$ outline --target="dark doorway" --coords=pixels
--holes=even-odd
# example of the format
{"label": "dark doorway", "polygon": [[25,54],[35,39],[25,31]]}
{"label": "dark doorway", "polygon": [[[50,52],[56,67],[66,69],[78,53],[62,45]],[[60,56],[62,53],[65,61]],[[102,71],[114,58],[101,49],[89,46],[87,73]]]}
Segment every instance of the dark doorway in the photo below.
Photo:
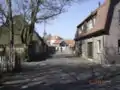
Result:
{"label": "dark doorway", "polygon": [[88,42],[88,58],[93,58],[93,42]]}

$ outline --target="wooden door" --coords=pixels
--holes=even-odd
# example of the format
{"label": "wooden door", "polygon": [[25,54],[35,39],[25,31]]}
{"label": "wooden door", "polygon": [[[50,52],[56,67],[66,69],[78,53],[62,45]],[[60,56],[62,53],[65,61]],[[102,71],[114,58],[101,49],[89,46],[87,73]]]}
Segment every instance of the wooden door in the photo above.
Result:
{"label": "wooden door", "polygon": [[88,42],[88,58],[93,58],[93,42]]}

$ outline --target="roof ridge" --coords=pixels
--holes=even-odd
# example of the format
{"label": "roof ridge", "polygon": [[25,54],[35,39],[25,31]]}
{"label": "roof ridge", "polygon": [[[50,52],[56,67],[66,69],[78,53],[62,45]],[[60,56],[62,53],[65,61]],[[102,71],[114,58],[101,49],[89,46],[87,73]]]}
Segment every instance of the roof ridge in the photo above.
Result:
{"label": "roof ridge", "polygon": [[93,15],[95,15],[97,12],[99,10],[104,6],[107,4],[107,0],[105,0],[103,4],[100,5],[102,6],[95,8],[97,9],[95,9],[89,14],[88,15],[78,26],[77,24],[77,27],[81,26],[85,21]]}

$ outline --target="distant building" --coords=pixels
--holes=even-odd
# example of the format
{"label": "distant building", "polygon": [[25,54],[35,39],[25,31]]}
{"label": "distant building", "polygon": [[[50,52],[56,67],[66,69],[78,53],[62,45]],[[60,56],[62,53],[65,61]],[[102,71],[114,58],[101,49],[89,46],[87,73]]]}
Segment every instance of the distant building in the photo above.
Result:
{"label": "distant building", "polygon": [[66,44],[70,47],[71,47],[71,48],[75,46],[75,41],[73,40],[65,40]]}
{"label": "distant building", "polygon": [[67,45],[63,38],[59,37],[61,36],[54,35],[56,36],[52,36],[48,38],[47,43],[49,43],[50,46],[52,46],[56,47],[56,50],[60,50],[61,46],[62,47],[64,51]]}
{"label": "distant building", "polygon": [[[44,55],[46,54],[48,47],[48,46],[44,41],[42,37],[40,37],[40,35],[35,31],[34,31],[32,40],[31,45],[28,46],[29,55],[30,59],[29,57],[30,61],[40,60],[39,61],[43,59],[45,56]],[[47,58],[47,55],[46,56]]]}
{"label": "distant building", "polygon": [[63,40],[61,37],[57,36],[51,36],[47,39],[47,43],[51,46],[56,46],[60,43],[59,42]]}
{"label": "distant building", "polygon": [[93,12],[82,22],[77,26],[77,29],[75,37],[76,44],[75,45],[76,49],[76,53],[87,59],[92,61],[98,63],[104,64],[109,63],[109,64],[114,62],[119,63],[120,63],[120,0],[105,0],[104,4],[102,5],[99,4],[99,7]]}
{"label": "distant building", "polygon": [[59,44],[63,39],[61,37],[57,36],[51,36],[49,39],[50,45],[55,46],[59,45]]}

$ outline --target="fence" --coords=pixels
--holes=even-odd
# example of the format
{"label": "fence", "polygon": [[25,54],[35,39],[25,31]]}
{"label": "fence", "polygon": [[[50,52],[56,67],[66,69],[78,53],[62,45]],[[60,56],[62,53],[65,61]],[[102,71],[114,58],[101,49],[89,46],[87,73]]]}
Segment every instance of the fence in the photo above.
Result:
{"label": "fence", "polygon": [[[9,54],[13,55],[15,54],[11,54],[15,52],[8,52],[11,50],[7,50],[6,47],[1,47],[0,50],[0,73],[9,72],[7,71],[12,71],[14,67],[14,63],[16,62],[12,61],[16,59],[11,59],[12,57],[11,58]],[[14,55],[13,57],[15,57]]]}
{"label": "fence", "polygon": [[7,60],[5,56],[5,47],[3,45],[0,49],[0,72],[5,72],[7,69],[7,64],[8,66],[7,61]]}
{"label": "fence", "polygon": [[8,64],[5,56],[1,56],[0,54],[0,72],[6,72],[7,70]]}

